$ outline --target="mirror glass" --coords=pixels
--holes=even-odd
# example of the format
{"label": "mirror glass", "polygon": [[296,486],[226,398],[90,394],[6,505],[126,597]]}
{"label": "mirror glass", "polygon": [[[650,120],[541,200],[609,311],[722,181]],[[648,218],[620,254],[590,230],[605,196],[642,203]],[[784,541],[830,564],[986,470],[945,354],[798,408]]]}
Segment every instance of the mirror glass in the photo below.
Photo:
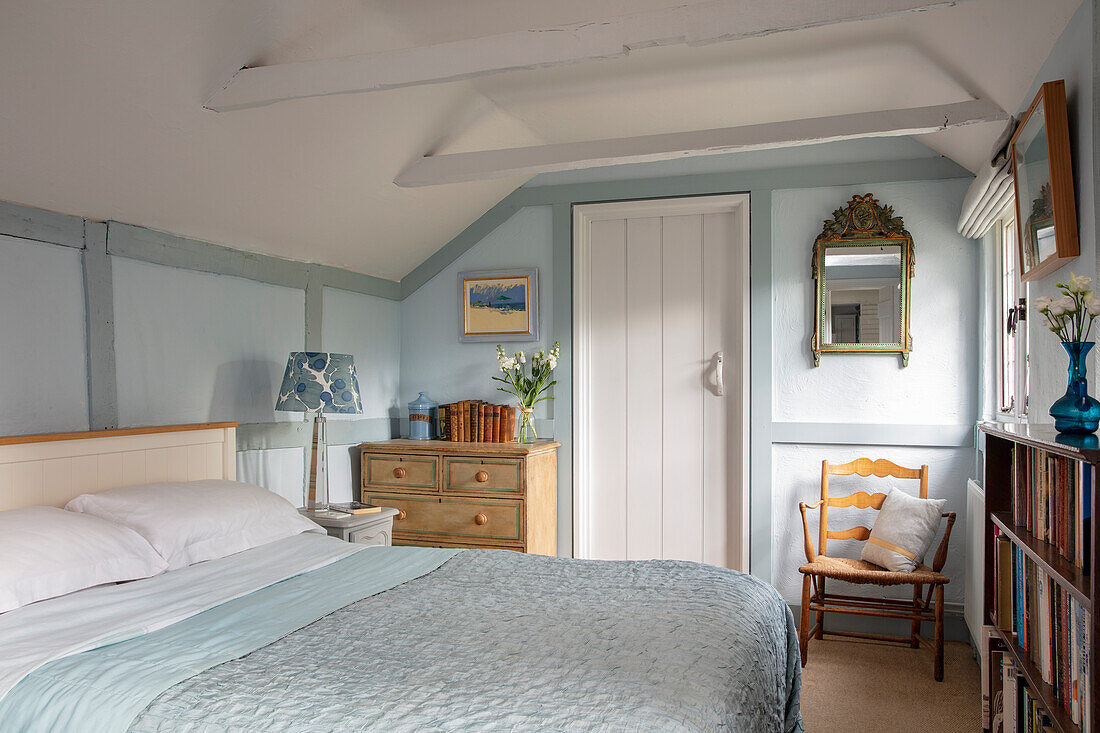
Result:
{"label": "mirror glass", "polygon": [[1057,254],[1053,203],[1051,195],[1051,177],[1045,121],[1044,102],[1040,99],[1017,134],[1013,149],[1014,172],[1019,215],[1024,220],[1020,230],[1025,271],[1034,268],[1047,259]]}
{"label": "mirror glass", "polygon": [[822,343],[831,345],[848,344],[899,344],[901,340],[902,248],[897,243],[871,246],[827,246],[824,252],[824,275],[822,283]]}

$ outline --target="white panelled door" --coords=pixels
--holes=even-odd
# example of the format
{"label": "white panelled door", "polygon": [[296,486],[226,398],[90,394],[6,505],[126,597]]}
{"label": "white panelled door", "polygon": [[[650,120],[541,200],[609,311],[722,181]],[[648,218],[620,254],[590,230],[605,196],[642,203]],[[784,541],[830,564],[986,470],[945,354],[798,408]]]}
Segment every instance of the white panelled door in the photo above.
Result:
{"label": "white panelled door", "polygon": [[595,559],[682,559],[747,570],[748,423],[748,196],[744,194],[574,206],[574,556]]}

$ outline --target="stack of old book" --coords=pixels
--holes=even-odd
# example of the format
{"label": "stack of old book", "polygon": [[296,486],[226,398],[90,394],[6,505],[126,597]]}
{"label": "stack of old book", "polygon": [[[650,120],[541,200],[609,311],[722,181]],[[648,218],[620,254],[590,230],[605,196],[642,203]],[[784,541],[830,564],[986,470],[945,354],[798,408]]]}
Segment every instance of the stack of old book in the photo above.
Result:
{"label": "stack of old book", "polygon": [[505,443],[514,441],[518,408],[493,404],[478,400],[466,400],[438,406],[440,439],[455,442]]}

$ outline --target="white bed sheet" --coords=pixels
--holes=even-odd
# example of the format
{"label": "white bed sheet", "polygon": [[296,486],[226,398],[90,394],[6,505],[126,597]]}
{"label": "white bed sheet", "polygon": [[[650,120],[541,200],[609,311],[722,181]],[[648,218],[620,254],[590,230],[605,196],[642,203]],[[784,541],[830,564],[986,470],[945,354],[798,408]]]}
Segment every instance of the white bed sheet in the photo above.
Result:
{"label": "white bed sheet", "polygon": [[135,637],[173,624],[213,607],[289,578],[324,566],[366,548],[325,535],[304,533],[219,559],[204,562],[149,578],[116,585],[101,586],[25,606],[0,615],[0,700],[24,677],[49,661]]}

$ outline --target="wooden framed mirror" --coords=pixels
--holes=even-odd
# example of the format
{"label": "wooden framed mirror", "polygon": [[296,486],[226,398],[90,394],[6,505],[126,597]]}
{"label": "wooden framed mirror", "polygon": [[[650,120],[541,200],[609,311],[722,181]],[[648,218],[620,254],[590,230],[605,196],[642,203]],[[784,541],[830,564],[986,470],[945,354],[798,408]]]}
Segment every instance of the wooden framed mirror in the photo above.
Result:
{"label": "wooden framed mirror", "polygon": [[1079,255],[1079,247],[1064,80],[1043,83],[1010,142],[1011,157],[1017,213],[1017,230],[1021,268],[1021,281],[1032,281],[1043,277]]}
{"label": "wooden framed mirror", "polygon": [[914,270],[913,242],[900,217],[895,216],[892,207],[882,205],[870,193],[854,196],[846,205],[833,212],[833,218],[824,222],[823,230],[813,244],[812,273],[815,283],[814,331],[811,343],[815,366],[819,366],[821,353],[876,353],[899,354],[902,366],[907,366],[912,343],[909,331],[910,283]]}

